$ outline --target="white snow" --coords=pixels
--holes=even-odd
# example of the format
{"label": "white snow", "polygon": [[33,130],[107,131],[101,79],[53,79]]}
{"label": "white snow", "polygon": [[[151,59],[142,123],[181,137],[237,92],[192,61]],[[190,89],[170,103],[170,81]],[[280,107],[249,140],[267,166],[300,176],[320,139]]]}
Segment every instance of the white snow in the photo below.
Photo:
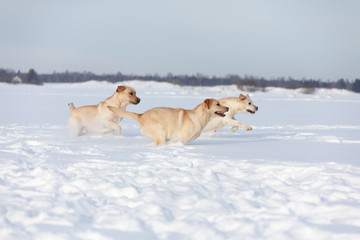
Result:
{"label": "white snow", "polygon": [[168,146],[156,147],[151,140],[142,136],[137,122],[127,118],[121,122],[122,136],[105,137],[93,135],[73,138],[67,136],[66,122],[69,115],[67,103],[73,101],[76,106],[95,104],[111,95],[118,85],[125,84],[134,87],[142,101],[139,105],[127,107],[129,111],[142,112],[153,107],[162,106],[192,108],[208,97],[218,98],[239,95],[240,91],[234,86],[200,87],[183,87],[166,83],[131,81],[115,84],[91,81],[77,84],[47,84],[40,86],[0,84],[0,239],[204,239],[360,239],[360,94],[337,90],[317,90],[314,95],[302,94],[302,90],[290,90],[271,88],[266,92],[255,92],[250,94],[259,111],[254,115],[247,114],[237,115],[237,119],[253,127],[253,131],[240,130],[234,134],[228,126],[215,133],[206,134],[185,146]]}

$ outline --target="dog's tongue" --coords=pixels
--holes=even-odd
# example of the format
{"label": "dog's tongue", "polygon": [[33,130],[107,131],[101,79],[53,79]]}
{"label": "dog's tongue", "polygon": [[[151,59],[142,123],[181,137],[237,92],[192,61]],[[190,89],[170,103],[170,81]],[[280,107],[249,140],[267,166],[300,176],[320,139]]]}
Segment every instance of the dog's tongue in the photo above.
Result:
{"label": "dog's tongue", "polygon": [[217,111],[214,113],[223,117],[226,115],[222,112],[218,111]]}

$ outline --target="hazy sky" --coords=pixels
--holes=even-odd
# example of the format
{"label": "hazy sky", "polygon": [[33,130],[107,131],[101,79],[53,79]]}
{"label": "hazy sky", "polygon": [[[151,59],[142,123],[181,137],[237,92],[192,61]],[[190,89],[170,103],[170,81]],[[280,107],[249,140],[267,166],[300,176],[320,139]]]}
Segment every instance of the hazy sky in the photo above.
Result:
{"label": "hazy sky", "polygon": [[192,74],[201,73],[207,75],[224,76],[228,74],[251,75],[269,77],[320,78],[324,80],[336,80],[340,78],[356,79],[360,77],[360,0],[159,0],[97,0],[0,0],[0,68],[9,68],[26,72],[32,67],[39,73],[47,73],[67,71],[90,71],[95,73],[156,74],[165,75],[170,72],[174,74]]}

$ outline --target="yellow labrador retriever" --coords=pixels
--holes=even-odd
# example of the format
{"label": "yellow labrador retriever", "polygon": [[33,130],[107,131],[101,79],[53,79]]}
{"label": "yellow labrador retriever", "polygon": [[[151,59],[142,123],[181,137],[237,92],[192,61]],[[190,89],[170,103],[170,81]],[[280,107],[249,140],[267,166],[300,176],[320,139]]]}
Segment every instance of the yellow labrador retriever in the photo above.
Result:
{"label": "yellow labrador retriever", "polygon": [[199,136],[209,120],[217,116],[224,117],[228,108],[220,105],[219,101],[212,99],[206,99],[205,101],[193,109],[189,110],[178,108],[159,107],[148,110],[142,114],[139,114],[122,110],[115,107],[107,107],[117,115],[123,117],[129,117],[139,122],[143,135],[147,136],[155,141],[156,145],[161,145],[167,142],[178,142],[185,144],[196,139]]}
{"label": "yellow labrador retriever", "polygon": [[136,96],[136,92],[133,88],[126,86],[118,86],[116,91],[113,95],[96,105],[92,105],[84,106],[77,108],[74,107],[73,103],[69,103],[70,116],[68,120],[68,125],[69,131],[72,136],[78,136],[83,135],[90,131],[103,134],[107,134],[115,131],[119,135],[121,131],[121,127],[117,124],[123,119],[121,117],[117,116],[106,107],[111,106],[125,110],[129,104],[138,104],[141,99]]}
{"label": "yellow labrador retriever", "polygon": [[241,94],[238,98],[236,97],[232,97],[219,99],[220,104],[229,108],[229,110],[224,118],[215,118],[211,119],[204,129],[203,132],[210,131],[216,131],[220,129],[226,125],[233,125],[232,130],[233,132],[237,131],[239,127],[240,127],[246,130],[252,130],[252,127],[248,126],[241,122],[237,121],[234,117],[235,114],[240,113],[249,113],[254,114],[258,110],[257,106],[253,104],[252,100],[250,99],[249,94],[245,96]]}

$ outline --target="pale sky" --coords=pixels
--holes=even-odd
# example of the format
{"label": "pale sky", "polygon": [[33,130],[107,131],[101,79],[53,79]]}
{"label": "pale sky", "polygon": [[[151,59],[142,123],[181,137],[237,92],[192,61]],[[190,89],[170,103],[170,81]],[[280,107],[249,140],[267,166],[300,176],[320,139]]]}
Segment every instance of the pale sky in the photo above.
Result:
{"label": "pale sky", "polygon": [[360,0],[158,0],[60,0],[0,0],[0,68],[9,68],[26,72],[32,67],[39,73],[47,73],[69,71],[90,71],[98,74],[121,72],[125,74],[194,74],[199,73],[211,76],[226,76],[227,74],[250,75],[269,78],[274,77],[312,78],[326,80],[337,80],[342,77],[351,80],[360,77]]}

